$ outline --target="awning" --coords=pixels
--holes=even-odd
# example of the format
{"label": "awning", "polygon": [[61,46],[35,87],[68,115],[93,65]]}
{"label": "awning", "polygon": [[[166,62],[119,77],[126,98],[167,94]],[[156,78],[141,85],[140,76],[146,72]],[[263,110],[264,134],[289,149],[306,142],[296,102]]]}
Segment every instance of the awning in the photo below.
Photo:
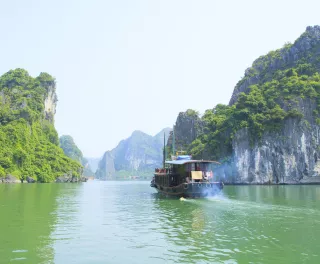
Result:
{"label": "awning", "polygon": [[181,165],[189,163],[213,163],[221,165],[220,164],[220,163],[216,161],[204,160],[173,160],[171,161],[165,161],[166,164]]}

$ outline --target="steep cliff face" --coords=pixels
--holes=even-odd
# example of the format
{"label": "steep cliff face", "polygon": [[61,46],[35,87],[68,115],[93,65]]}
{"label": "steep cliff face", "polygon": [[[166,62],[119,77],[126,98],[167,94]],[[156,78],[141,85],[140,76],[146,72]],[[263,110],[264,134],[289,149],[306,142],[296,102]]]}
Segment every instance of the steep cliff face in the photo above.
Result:
{"label": "steep cliff face", "polygon": [[111,152],[112,151],[108,151],[104,153],[104,154],[98,165],[98,167],[96,173],[95,172],[96,178],[103,180],[111,180],[116,178],[116,173],[114,161],[114,157]]}
{"label": "steep cliff face", "polygon": [[257,59],[250,68],[245,71],[245,75],[236,86],[228,106],[218,105],[211,110],[207,110],[202,118],[203,130],[189,146],[189,150],[195,157],[217,159],[223,163],[215,172],[216,177],[230,183],[273,183],[277,184],[286,183],[295,184],[320,182],[319,144],[320,116],[320,26],[306,28],[305,32],[292,44],[287,44],[282,48]]}
{"label": "steep cliff face", "polygon": [[126,178],[130,176],[138,176],[145,175],[151,177],[155,167],[161,166],[162,160],[163,136],[164,134],[168,135],[170,129],[168,128],[163,130],[153,137],[140,131],[134,131],[129,138],[121,141],[115,149],[106,152],[99,163],[96,173],[96,177],[102,179],[111,179]]}
{"label": "steep cliff face", "polygon": [[101,159],[102,158],[95,158],[85,157],[85,158],[88,162],[88,164],[93,172],[96,172],[98,168],[99,163]]}
{"label": "steep cliff face", "polygon": [[55,91],[55,81],[53,77],[46,73],[42,73],[36,78],[31,77],[25,69],[15,69],[3,74],[0,78],[0,181],[1,183],[5,179],[17,178],[22,181],[26,180],[29,182],[52,182],[61,177],[66,177],[73,181],[78,181],[82,173],[82,166],[65,155],[59,145],[58,135],[53,124],[57,98]]}
{"label": "steep cliff face", "polygon": [[54,82],[51,84],[47,85],[47,94],[44,101],[44,110],[45,118],[51,122],[53,123],[54,121],[54,116],[56,112],[56,106],[58,99],[57,100],[56,89],[56,85]]}
{"label": "steep cliff face", "polygon": [[[301,116],[285,118],[282,122],[280,130],[276,131],[265,131],[261,139],[253,144],[250,141],[250,134],[246,128],[242,129],[235,133],[233,140],[233,169],[227,171],[233,171],[233,176],[224,174],[224,178],[228,181],[240,183],[305,183],[320,182],[319,143],[319,102],[318,85],[315,81],[308,85],[316,91],[313,96],[305,94],[290,101],[290,104],[295,104],[298,111]],[[289,69],[298,68],[303,64],[314,68],[316,73],[320,71],[320,27],[316,26],[307,28],[306,32],[291,45],[277,51],[277,56],[263,56],[254,62],[252,68],[248,69],[242,82],[235,89],[229,104],[236,104],[239,99],[240,92],[249,93],[252,84],[261,83],[274,79],[274,74],[280,69]],[[288,111],[288,104],[282,96],[278,100],[280,106],[286,111]],[[300,82],[293,83],[296,89],[303,89]],[[304,72],[304,79],[312,78],[310,72]],[[256,72],[250,77],[250,72]]]}
{"label": "steep cliff face", "polygon": [[280,131],[271,133],[265,133],[260,141],[252,146],[249,141],[250,136],[247,129],[243,129],[237,132],[233,141],[234,157],[234,172],[233,177],[229,177],[224,173],[223,178],[227,181],[239,183],[299,183],[318,182],[320,178],[319,142],[320,136],[320,128],[315,121],[312,113],[317,109],[317,105],[314,100],[306,99],[299,99],[299,108],[303,113],[303,118],[290,118],[286,119]]}
{"label": "steep cliff face", "polygon": [[[187,111],[179,113],[174,126],[175,142],[175,151],[186,151],[191,143],[202,133],[203,127],[203,123],[196,111],[189,109]],[[171,154],[173,139],[173,131],[171,131],[168,140],[167,144],[168,150]]]}
{"label": "steep cliff face", "polygon": [[[319,71],[320,67],[318,55],[320,55],[319,43],[320,39],[320,26],[315,26],[313,27],[309,26],[303,34],[292,44],[286,44],[284,48],[273,51],[266,55],[260,57],[254,61],[252,66],[246,70],[243,78],[239,81],[234,90],[230,100],[229,105],[234,105],[237,101],[241,92],[248,93],[251,85],[271,80],[275,72],[280,69],[293,67],[301,62],[301,60],[311,62],[316,65]],[[315,55],[317,56],[310,56]]]}

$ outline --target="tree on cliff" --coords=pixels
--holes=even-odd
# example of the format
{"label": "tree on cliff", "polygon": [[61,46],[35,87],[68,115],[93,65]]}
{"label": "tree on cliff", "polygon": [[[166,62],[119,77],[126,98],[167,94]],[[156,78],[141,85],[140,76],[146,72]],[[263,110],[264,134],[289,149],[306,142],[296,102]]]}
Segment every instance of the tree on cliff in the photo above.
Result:
{"label": "tree on cliff", "polygon": [[49,182],[53,181],[59,176],[67,174],[79,177],[82,171],[82,166],[65,155],[59,145],[58,135],[53,124],[52,119],[48,119],[45,110],[45,101],[49,95],[49,89],[51,92],[51,96],[55,96],[55,79],[46,73],[41,73],[39,77],[35,78],[31,77],[26,70],[22,69],[11,70],[0,77],[0,177],[10,174],[22,180],[29,176],[41,182]]}
{"label": "tree on cliff", "polygon": [[[319,124],[320,94],[319,56],[317,52],[320,41],[318,38],[319,27],[311,27],[292,44],[288,43],[281,49],[269,52],[268,54],[257,59],[253,64],[251,68],[247,69],[244,77],[237,84],[229,106],[225,105],[218,105],[211,110],[207,110],[202,119],[204,122],[204,133],[199,136],[190,146],[190,150],[192,154],[199,157],[204,154],[210,158],[221,158],[222,155],[230,155],[232,150],[231,144],[235,133],[242,128],[246,128],[249,130],[250,138],[252,144],[258,141],[265,132],[276,131],[280,129],[285,119],[292,117],[303,118],[298,105],[298,98],[309,98],[318,102],[318,107],[313,114]],[[290,59],[294,52],[296,59]],[[299,51],[300,46],[308,48],[303,48]],[[279,65],[282,67],[276,67],[272,65]],[[227,148],[227,152],[223,151]]]}
{"label": "tree on cliff", "polygon": [[66,155],[72,159],[80,163],[81,163],[84,168],[83,173],[84,176],[94,176],[94,174],[91,169],[89,165],[88,160],[84,158],[82,153],[75,143],[72,137],[68,135],[64,135],[59,138],[60,143],[60,146],[63,150]]}

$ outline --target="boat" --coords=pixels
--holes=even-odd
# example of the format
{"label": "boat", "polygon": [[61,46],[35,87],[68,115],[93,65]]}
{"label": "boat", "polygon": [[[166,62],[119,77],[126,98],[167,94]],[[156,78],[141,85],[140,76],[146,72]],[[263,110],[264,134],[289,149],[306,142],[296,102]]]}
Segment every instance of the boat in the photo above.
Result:
{"label": "boat", "polygon": [[212,196],[218,194],[222,190],[224,186],[223,182],[218,181],[214,181],[213,169],[214,165],[220,165],[220,162],[209,160],[194,160],[191,155],[180,155],[172,156],[172,160],[165,160],[165,139],[164,141],[163,168],[155,168],[154,176],[150,184],[151,187],[155,188],[158,192],[169,196],[189,198],[194,198]]}
{"label": "boat", "polygon": [[165,161],[165,168],[156,168],[153,179],[152,180],[150,186],[155,188],[160,193],[170,196],[190,198],[213,196],[219,193],[223,188],[223,183],[213,181],[213,177],[212,164],[219,164],[218,162],[209,160],[193,160],[191,156],[187,155],[182,156],[177,156],[175,160]]}

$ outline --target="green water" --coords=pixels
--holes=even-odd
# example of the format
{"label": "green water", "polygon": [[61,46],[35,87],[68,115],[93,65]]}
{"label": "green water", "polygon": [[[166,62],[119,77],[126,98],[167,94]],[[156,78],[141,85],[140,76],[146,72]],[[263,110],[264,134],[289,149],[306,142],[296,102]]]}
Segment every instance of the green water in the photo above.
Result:
{"label": "green water", "polygon": [[222,195],[214,198],[182,201],[174,199],[164,199],[158,196],[153,189],[149,187],[149,182],[91,182],[80,184],[0,184],[0,263],[161,263],[320,263],[320,186],[226,186]]}

